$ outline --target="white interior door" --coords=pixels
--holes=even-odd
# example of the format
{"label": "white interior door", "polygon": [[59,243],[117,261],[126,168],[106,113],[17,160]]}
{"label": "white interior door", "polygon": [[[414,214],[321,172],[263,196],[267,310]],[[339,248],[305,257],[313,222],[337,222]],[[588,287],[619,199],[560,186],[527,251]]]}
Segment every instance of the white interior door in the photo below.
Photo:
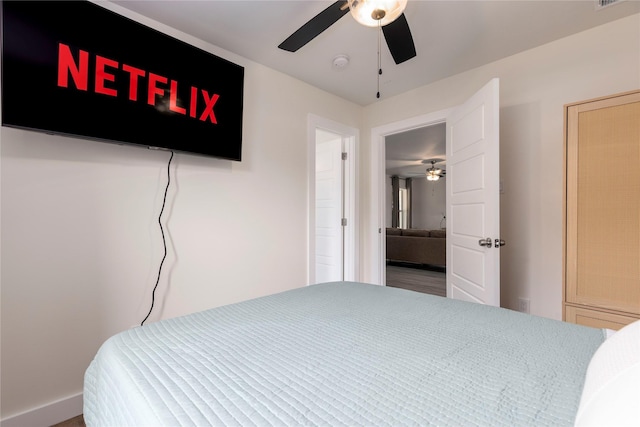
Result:
{"label": "white interior door", "polygon": [[[356,178],[358,173],[357,164],[359,130],[331,120],[310,114],[308,118],[307,136],[308,144],[308,191],[309,195],[308,204],[308,284],[338,280],[357,281],[360,277],[358,271],[358,211]],[[329,143],[322,148],[324,142]]]}
{"label": "white interior door", "polygon": [[499,79],[493,79],[478,92],[463,104],[452,110],[447,120],[446,150],[447,166],[447,270],[447,297],[496,306],[500,306],[500,247],[499,186]]}
{"label": "white interior door", "polygon": [[339,281],[344,279],[344,241],[342,221],[344,217],[343,184],[344,173],[342,155],[342,136],[321,130],[317,130],[316,159],[315,208],[316,213],[315,240],[315,271],[317,283],[333,281]]}

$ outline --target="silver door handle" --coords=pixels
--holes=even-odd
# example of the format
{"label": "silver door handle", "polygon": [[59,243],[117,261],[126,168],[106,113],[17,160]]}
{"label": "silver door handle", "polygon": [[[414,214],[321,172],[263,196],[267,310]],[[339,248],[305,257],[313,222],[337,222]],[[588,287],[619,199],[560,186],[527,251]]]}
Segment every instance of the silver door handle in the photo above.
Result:
{"label": "silver door handle", "polygon": [[479,245],[484,247],[491,248],[493,243],[491,238],[487,238],[485,239],[480,239],[478,243],[479,243]]}
{"label": "silver door handle", "polygon": [[500,239],[495,239],[495,248],[498,248],[505,245],[506,244],[504,240]]}

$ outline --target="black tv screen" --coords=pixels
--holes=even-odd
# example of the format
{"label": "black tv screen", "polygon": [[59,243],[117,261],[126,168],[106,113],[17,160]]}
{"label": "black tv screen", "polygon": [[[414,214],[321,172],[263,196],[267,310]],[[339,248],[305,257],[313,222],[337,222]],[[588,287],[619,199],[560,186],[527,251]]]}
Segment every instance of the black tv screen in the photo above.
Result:
{"label": "black tv screen", "polygon": [[186,152],[240,161],[242,148],[243,98],[244,68],[240,66],[87,1],[2,1],[2,125],[51,133]]}

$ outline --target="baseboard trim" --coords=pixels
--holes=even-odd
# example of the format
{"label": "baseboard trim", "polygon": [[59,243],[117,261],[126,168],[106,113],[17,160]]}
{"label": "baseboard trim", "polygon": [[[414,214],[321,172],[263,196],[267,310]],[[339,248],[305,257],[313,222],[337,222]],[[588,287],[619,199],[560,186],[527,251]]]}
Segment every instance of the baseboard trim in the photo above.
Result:
{"label": "baseboard trim", "polygon": [[51,426],[79,415],[83,412],[83,394],[79,393],[69,397],[4,419],[0,420],[0,427],[38,427]]}

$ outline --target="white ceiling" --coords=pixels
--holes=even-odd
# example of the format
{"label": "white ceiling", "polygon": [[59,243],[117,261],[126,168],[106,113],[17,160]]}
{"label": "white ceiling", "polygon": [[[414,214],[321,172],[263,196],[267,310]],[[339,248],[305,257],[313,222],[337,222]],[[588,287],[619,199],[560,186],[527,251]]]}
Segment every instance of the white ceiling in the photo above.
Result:
{"label": "white ceiling", "polygon": [[[378,82],[377,63],[378,29],[361,26],[348,13],[296,53],[281,50],[277,46],[302,25],[334,2],[331,1],[293,0],[236,0],[232,1],[210,0],[111,0],[117,4],[253,61],[285,73],[343,98],[364,106],[375,102]],[[380,79],[380,92],[383,99],[552,41],[635,13],[640,13],[640,0],[622,0],[618,3],[598,10],[596,0],[440,0],[410,0],[405,12],[414,40],[417,56],[399,65],[394,63],[383,39],[381,55],[383,73]],[[390,169],[400,167],[400,161],[415,168],[422,160],[433,157],[444,157],[443,133],[441,146],[423,145],[423,141],[436,139],[432,130],[418,130],[395,139],[405,143],[391,141],[387,146]],[[338,71],[332,68],[333,57],[343,53],[351,59],[347,68]]]}
{"label": "white ceiling", "polygon": [[431,159],[444,159],[435,166],[446,170],[445,153],[445,124],[443,123],[388,136],[385,139],[386,165],[386,175],[396,175],[402,177],[421,178],[426,177],[425,173],[427,168],[432,166],[430,163],[426,164],[424,162]]}
{"label": "white ceiling", "polygon": [[[276,47],[301,26],[334,1],[278,0],[197,1],[185,0],[113,0],[117,4],[239,55],[287,74],[361,105],[376,103],[377,79],[377,51],[378,29],[361,26],[348,14],[294,54]],[[625,0],[596,12],[596,0],[523,0],[501,1],[467,0],[425,1],[409,0],[405,13],[414,39],[417,57],[399,65],[394,63],[383,39],[380,91],[383,99],[566,36],[640,11],[640,0]],[[332,69],[332,59],[340,53],[350,57],[348,68],[339,71]]]}

